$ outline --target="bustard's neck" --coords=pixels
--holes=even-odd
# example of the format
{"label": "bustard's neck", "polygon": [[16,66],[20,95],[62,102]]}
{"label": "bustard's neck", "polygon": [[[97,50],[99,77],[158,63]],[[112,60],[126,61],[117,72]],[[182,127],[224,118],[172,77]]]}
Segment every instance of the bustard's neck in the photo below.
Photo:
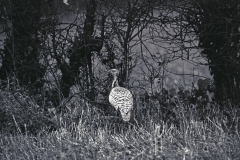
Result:
{"label": "bustard's neck", "polygon": [[112,88],[117,87],[119,86],[118,82],[117,77],[118,76],[114,75],[114,79],[112,84]]}

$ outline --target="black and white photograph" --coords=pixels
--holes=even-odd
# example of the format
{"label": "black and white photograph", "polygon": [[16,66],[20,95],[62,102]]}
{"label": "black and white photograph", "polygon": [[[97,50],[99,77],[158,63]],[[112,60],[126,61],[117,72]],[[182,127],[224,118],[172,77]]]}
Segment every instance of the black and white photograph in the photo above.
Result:
{"label": "black and white photograph", "polygon": [[240,0],[0,0],[0,160],[7,160],[184,160],[240,160]]}

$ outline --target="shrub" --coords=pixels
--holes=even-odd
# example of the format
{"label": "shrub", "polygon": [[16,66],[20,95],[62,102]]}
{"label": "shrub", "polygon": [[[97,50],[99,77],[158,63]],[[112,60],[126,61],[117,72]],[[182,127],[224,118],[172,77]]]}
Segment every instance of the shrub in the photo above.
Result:
{"label": "shrub", "polygon": [[38,106],[34,99],[28,96],[26,92],[18,91],[19,92],[14,92],[0,91],[0,98],[1,104],[0,109],[1,113],[1,121],[2,125],[1,130],[3,132],[11,133],[15,133],[17,131],[21,133],[29,132],[33,134],[37,134],[38,131],[45,127],[46,128],[53,129],[57,127],[56,124],[53,123],[49,114],[46,114],[42,108]]}

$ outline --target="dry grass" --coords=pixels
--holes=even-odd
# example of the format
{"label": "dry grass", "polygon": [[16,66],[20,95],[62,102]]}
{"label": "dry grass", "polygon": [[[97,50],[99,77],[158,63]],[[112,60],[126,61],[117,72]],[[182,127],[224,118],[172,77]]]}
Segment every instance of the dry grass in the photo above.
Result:
{"label": "dry grass", "polygon": [[[39,159],[43,160],[54,159],[101,159],[105,160],[122,159],[182,159],[222,159],[226,160],[239,159],[240,155],[240,143],[238,115],[239,111],[233,107],[228,108],[224,111],[220,110],[220,106],[215,105],[209,110],[200,113],[196,108],[190,108],[183,104],[178,104],[173,110],[175,121],[166,121],[162,119],[162,115],[156,103],[142,104],[136,101],[133,120],[129,123],[120,122],[117,116],[105,116],[98,111],[96,105],[86,103],[85,101],[80,100],[69,108],[68,106],[68,112],[61,115],[54,115],[51,120],[60,126],[56,131],[50,132],[43,128],[34,136],[28,133],[23,133],[17,132],[14,134],[8,134],[2,133],[0,139],[0,159],[7,159],[11,160],[20,159],[26,160]],[[145,111],[151,108],[149,112]]]}

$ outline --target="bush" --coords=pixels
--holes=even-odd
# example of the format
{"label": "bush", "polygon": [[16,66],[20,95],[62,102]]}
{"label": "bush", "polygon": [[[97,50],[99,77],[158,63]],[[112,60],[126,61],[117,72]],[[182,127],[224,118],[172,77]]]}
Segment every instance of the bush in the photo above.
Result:
{"label": "bush", "polygon": [[21,133],[23,133],[28,132],[33,134],[37,134],[38,131],[45,127],[45,128],[49,128],[51,130],[57,127],[53,122],[50,115],[45,113],[43,109],[37,105],[37,104],[33,99],[28,96],[26,92],[14,92],[0,91],[0,98],[1,104],[0,108],[1,120],[2,125],[1,126],[1,131],[6,133],[14,133],[17,131]]}

